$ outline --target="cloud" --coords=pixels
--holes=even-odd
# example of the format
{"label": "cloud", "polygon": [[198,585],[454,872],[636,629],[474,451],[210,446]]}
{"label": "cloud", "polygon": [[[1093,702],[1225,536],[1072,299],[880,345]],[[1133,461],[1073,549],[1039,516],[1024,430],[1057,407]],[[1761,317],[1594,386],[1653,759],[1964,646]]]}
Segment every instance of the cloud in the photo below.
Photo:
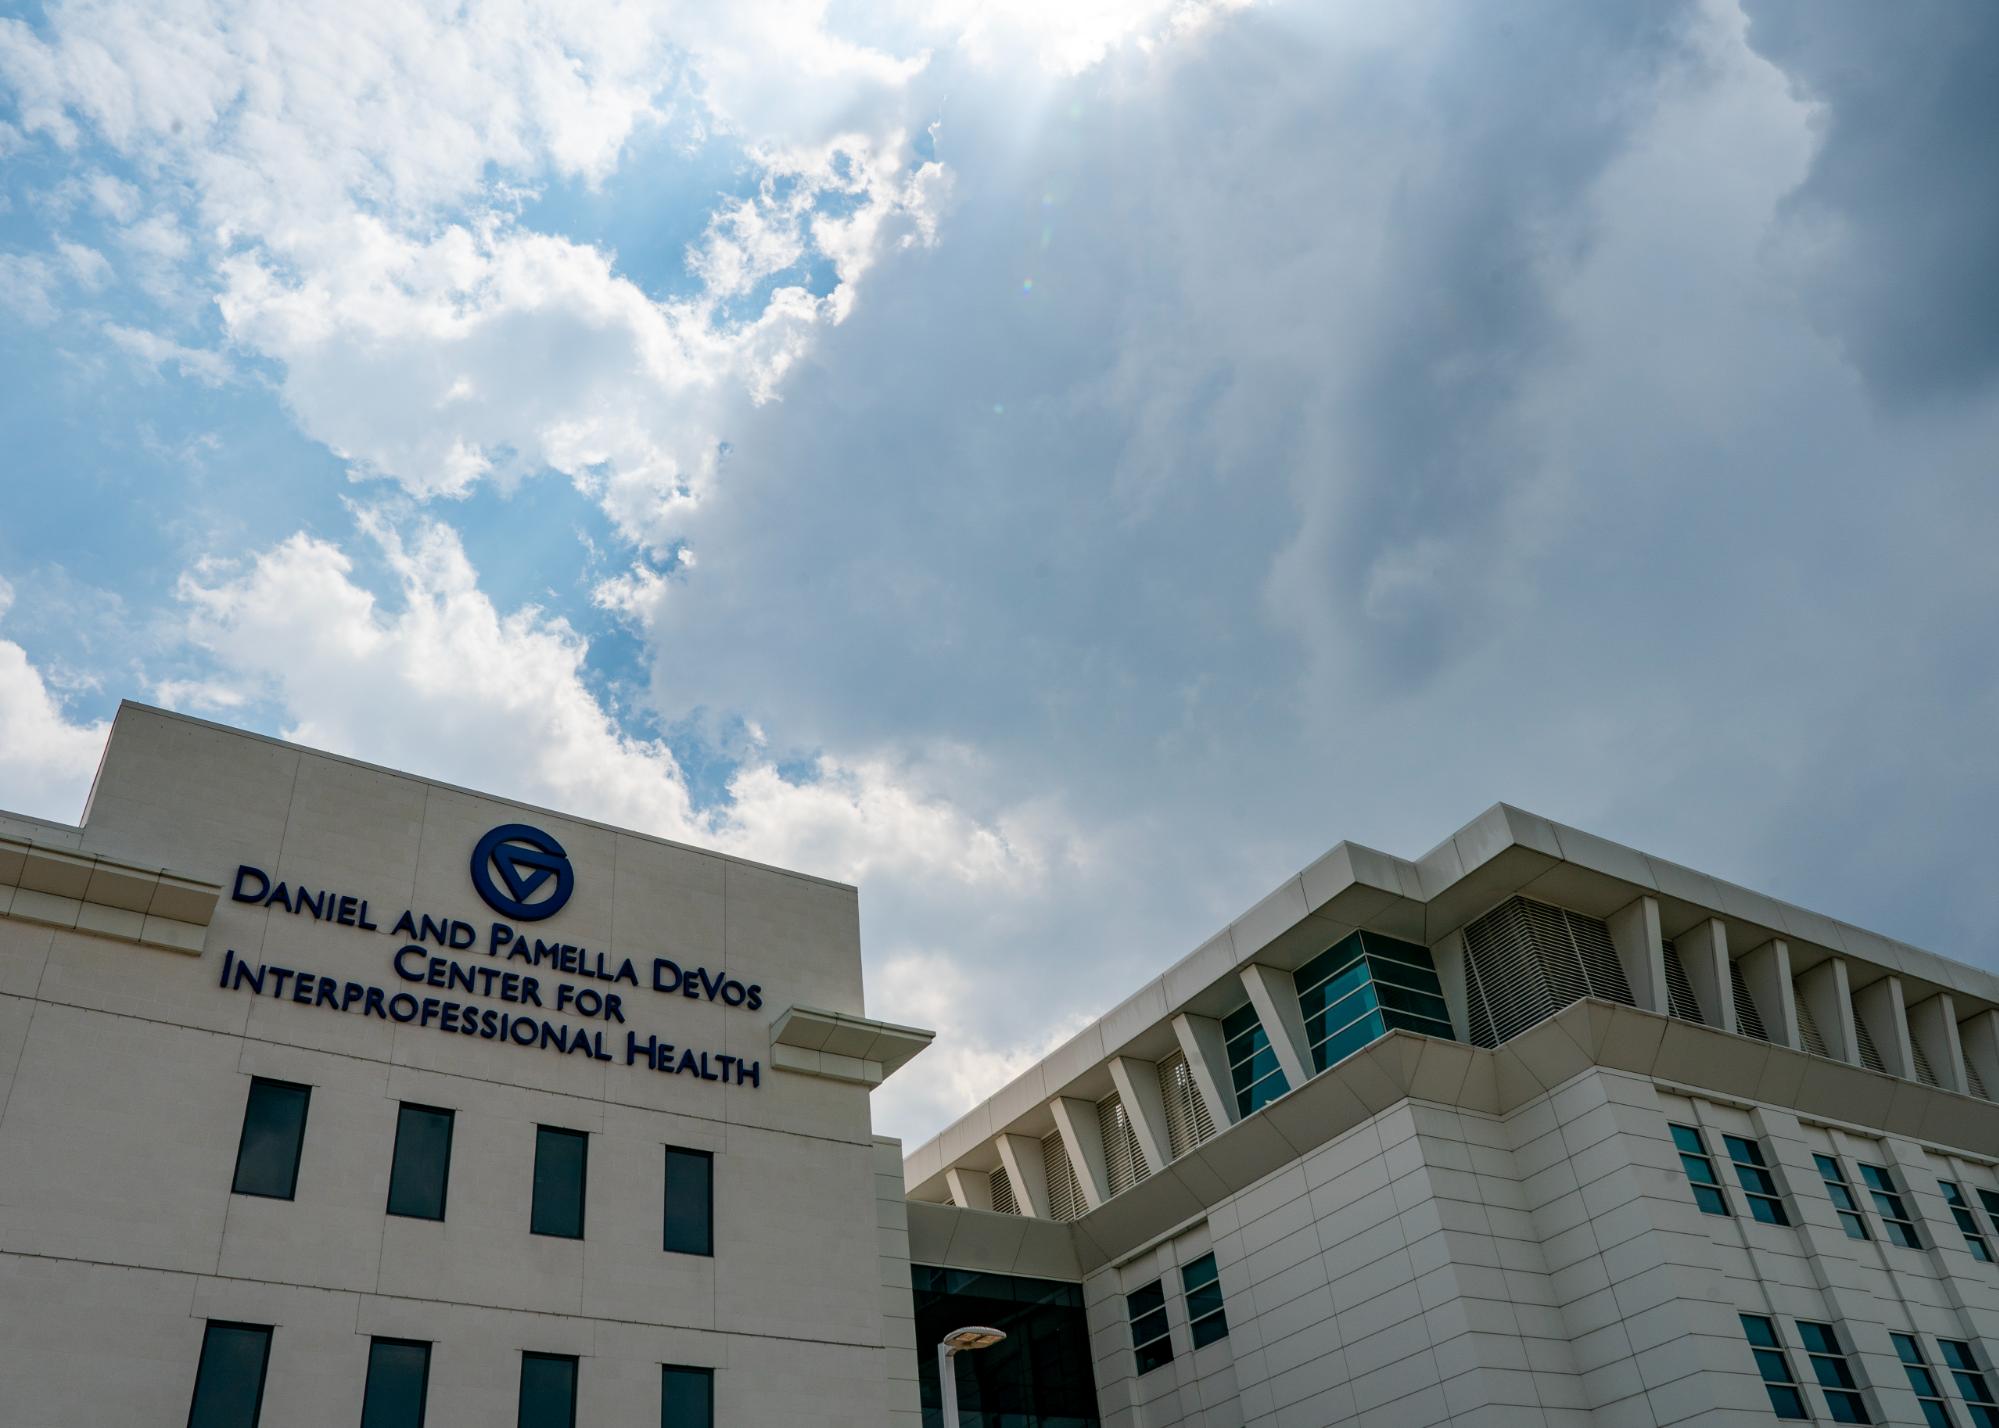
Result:
{"label": "cloud", "polygon": [[[50,690],[47,680],[19,644],[0,638],[0,782],[9,810],[73,823],[79,816],[107,734],[104,723],[73,723]],[[4,580],[0,580],[0,618],[4,618],[14,601],[14,589]]]}
{"label": "cloud", "polygon": [[232,379],[233,369],[225,356],[213,350],[188,347],[156,333],[107,321],[102,329],[117,348],[152,369],[170,366],[185,376],[191,377],[208,386],[218,386]]}

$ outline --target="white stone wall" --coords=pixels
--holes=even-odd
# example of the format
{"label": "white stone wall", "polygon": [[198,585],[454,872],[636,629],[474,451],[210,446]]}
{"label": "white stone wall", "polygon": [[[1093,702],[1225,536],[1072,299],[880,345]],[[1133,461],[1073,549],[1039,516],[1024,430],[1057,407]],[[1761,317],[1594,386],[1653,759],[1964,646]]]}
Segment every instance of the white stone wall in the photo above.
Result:
{"label": "white stone wall", "polygon": [[[177,719],[127,710],[120,718],[78,846],[229,885],[238,864],[370,899],[375,934],[223,900],[198,958],[0,918],[0,1419],[13,1428],[184,1424],[205,1319],[275,1324],[264,1424],[356,1423],[370,1335],[433,1340],[429,1421],[440,1428],[512,1422],[522,1350],[581,1355],[579,1423],[656,1422],[661,1362],[715,1366],[719,1423],[908,1424],[914,1401],[899,1156],[872,1138],[865,1087],[774,1070],[769,1025],[790,1005],[863,1011],[854,891]],[[389,923],[404,907],[490,924],[467,874],[471,846],[488,827],[518,820],[546,829],[570,852],[578,886],[565,910],[528,930],[640,964],[660,955],[762,984],[759,1012],[622,986],[630,1027],[677,1044],[761,1060],[762,1087],[715,1083],[624,1064],[621,1026],[607,1029],[612,1063],[532,1050],[219,988],[223,953],[397,989]],[[253,1075],[313,1086],[296,1199],[287,1203],[229,1193],[245,1100]],[[431,1224],[384,1213],[398,1103],[406,1100],[456,1110],[446,1221]],[[585,1240],[528,1234],[535,1127],[542,1123],[590,1133]],[[664,1145],[714,1152],[716,1246],[712,1260],[661,1251]],[[20,825],[17,834],[59,843],[66,830]]]}

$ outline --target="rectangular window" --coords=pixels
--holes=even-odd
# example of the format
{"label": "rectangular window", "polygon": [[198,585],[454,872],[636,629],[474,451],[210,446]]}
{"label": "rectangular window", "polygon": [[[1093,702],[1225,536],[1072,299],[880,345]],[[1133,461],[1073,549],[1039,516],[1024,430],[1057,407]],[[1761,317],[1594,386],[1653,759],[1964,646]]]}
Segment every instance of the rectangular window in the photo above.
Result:
{"label": "rectangular window", "polygon": [[1211,1252],[1181,1268],[1192,1346],[1197,1349],[1227,1336],[1229,1332],[1215,1258]]}
{"label": "rectangular window", "polygon": [[1849,1366],[1831,1325],[1812,1321],[1798,1320],[1797,1325],[1810,1364],[1827,1402],[1829,1415],[1834,1422],[1862,1424],[1871,1422]]}
{"label": "rectangular window", "polygon": [[1999,1406],[1995,1403],[1984,1373],[1979,1367],[1969,1343],[1938,1338],[1938,1342],[1942,1355],[1976,1428],[1999,1428]]}
{"label": "rectangular window", "polygon": [[708,1152],[668,1146],[665,1150],[665,1195],[663,1248],[669,1252],[703,1256],[713,1255],[713,1156]]}
{"label": "rectangular window", "polygon": [[587,1166],[588,1136],[583,1132],[544,1126],[537,1128],[530,1230],[536,1234],[577,1239],[583,1238]]}
{"label": "rectangular window", "polygon": [[1995,1224],[1999,1224],[1999,1193],[1989,1189],[1979,1188],[1977,1192],[1978,1197],[1988,1216],[1992,1218]]}
{"label": "rectangular window", "polygon": [[1674,1123],[1670,1129],[1697,1204],[1704,1213],[1720,1216],[1730,1216],[1731,1212],[1698,1128]]}
{"label": "rectangular window", "polygon": [[1760,1222],[1780,1226],[1788,1225],[1789,1221],[1774,1179],[1767,1168],[1758,1141],[1725,1134],[1723,1138],[1738,1182],[1744,1193],[1753,1217]]}
{"label": "rectangular window", "polygon": [[1890,1333],[1898,1356],[1903,1364],[1912,1390],[1918,1400],[1928,1428],[1958,1428],[1922,1351],[1919,1340],[1911,1334]]}
{"label": "rectangular window", "polygon": [[272,1329],[268,1326],[211,1321],[206,1325],[187,1428],[255,1428],[260,1414]]}
{"label": "rectangular window", "polygon": [[1958,1226],[1964,1235],[1969,1249],[1975,1259],[1987,1264],[1995,1262],[1993,1251],[1960,1187],[1954,1182],[1939,1179],[1939,1186]]}
{"label": "rectangular window", "polygon": [[1828,1195],[1848,1236],[1859,1241],[1872,1238],[1842,1169],[1836,1160],[1824,1154],[1814,1154],[1814,1160],[1826,1186]]}
{"label": "rectangular window", "polygon": [[392,1215],[439,1221],[444,1220],[454,1119],[452,1110],[405,1104],[399,1108],[387,1210]]}
{"label": "rectangular window", "polygon": [[1893,1242],[1912,1249],[1920,1249],[1922,1244],[1889,1171],[1882,1167],[1859,1162],[1858,1169],[1884,1225],[1887,1236]]}
{"label": "rectangular window", "polygon": [[1804,1419],[1808,1418],[1802,1394],[1790,1369],[1773,1320],[1764,1316],[1741,1314],[1739,1318],[1750,1344],[1759,1373],[1763,1380],[1775,1415],[1782,1419]]}
{"label": "rectangular window", "polygon": [[289,1200],[294,1198],[310,1093],[310,1087],[254,1077],[247,1100],[232,1189],[234,1193]]}
{"label": "rectangular window", "polygon": [[431,1345],[425,1342],[378,1338],[371,1340],[360,1428],[424,1428]]}
{"label": "rectangular window", "polygon": [[1258,1018],[1253,1004],[1246,1004],[1222,1019],[1222,1024],[1233,1087],[1240,1116],[1245,1117],[1289,1091],[1288,1082]]}
{"label": "rectangular window", "polygon": [[714,1393],[712,1368],[667,1365],[662,1371],[661,1428],[714,1428]]}
{"label": "rectangular window", "polygon": [[1138,1372],[1142,1376],[1172,1361],[1173,1356],[1163,1289],[1160,1282],[1154,1281],[1127,1296],[1127,1307]]}
{"label": "rectangular window", "polygon": [[574,1356],[523,1352],[516,1428],[575,1428],[578,1359]]}

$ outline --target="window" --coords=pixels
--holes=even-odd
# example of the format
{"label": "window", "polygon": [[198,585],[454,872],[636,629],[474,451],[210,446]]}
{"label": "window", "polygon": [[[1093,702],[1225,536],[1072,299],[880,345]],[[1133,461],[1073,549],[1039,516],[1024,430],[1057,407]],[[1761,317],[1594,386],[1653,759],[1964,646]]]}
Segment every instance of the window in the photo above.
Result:
{"label": "window", "polygon": [[1223,1019],[1222,1027],[1239,1116],[1245,1117],[1289,1091],[1288,1083],[1252,1003],[1241,1007]]}
{"label": "window", "polygon": [[1999,1224],[1999,1192],[1982,1188],[1978,1188],[1977,1193],[1978,1197],[1986,1212],[1995,1222]]}
{"label": "window", "polygon": [[1428,949],[1370,933],[1354,932],[1298,969],[1294,977],[1315,1072],[1323,1071],[1395,1028],[1446,1039],[1455,1035]]}
{"label": "window", "polygon": [[668,1146],[665,1151],[665,1187],[663,1249],[669,1252],[705,1256],[713,1255],[712,1185],[713,1159],[711,1153]]}
{"label": "window", "polygon": [[1984,1263],[1994,1263],[1994,1255],[1959,1185],[1952,1181],[1939,1180],[1939,1186],[1958,1226],[1963,1233],[1973,1257]]}
{"label": "window", "polygon": [[234,1193],[289,1200],[294,1198],[310,1092],[309,1087],[254,1077],[249,1091],[232,1188]]}
{"label": "window", "polygon": [[578,1362],[575,1356],[523,1352],[516,1428],[574,1428]]}
{"label": "window", "polygon": [[1969,1343],[1939,1338],[1938,1343],[1944,1359],[1977,1428],[1999,1428],[1999,1406],[1995,1404],[1984,1373],[1979,1369]]}
{"label": "window", "polygon": [[544,1126],[537,1128],[530,1231],[536,1234],[579,1239],[583,1238],[588,1139],[586,1133]]}
{"label": "window", "polygon": [[361,1424],[361,1428],[424,1428],[431,1345],[424,1342],[378,1338],[371,1340]]}
{"label": "window", "polygon": [[1789,1221],[1775,1182],[1767,1167],[1758,1141],[1725,1134],[1723,1138],[1738,1181],[1744,1193],[1753,1217],[1760,1222],[1780,1226],[1788,1225]]}
{"label": "window", "polygon": [[1799,1319],[1797,1325],[1810,1365],[1826,1399],[1829,1415],[1834,1422],[1864,1424],[1871,1422],[1844,1353],[1831,1325]]}
{"label": "window", "polygon": [[1858,1169],[1885,1227],[1887,1238],[1907,1248],[1919,1249],[1923,1246],[1889,1172],[1883,1167],[1860,1163]]}
{"label": "window", "polygon": [[268,1326],[211,1321],[206,1325],[187,1428],[255,1428],[260,1414],[272,1329]]}
{"label": "window", "polygon": [[1215,1258],[1211,1252],[1181,1268],[1192,1346],[1197,1349],[1227,1336],[1229,1332]]}
{"label": "window", "polygon": [[1773,1319],[1763,1316],[1743,1314],[1739,1317],[1776,1416],[1785,1419],[1804,1419],[1808,1417],[1802,1394],[1789,1367],[1787,1357],[1781,1346]]}
{"label": "window", "polygon": [[1673,1139],[1680,1152],[1680,1158],[1697,1204],[1704,1213],[1728,1217],[1731,1212],[1698,1128],[1675,1123],[1670,1126]]}
{"label": "window", "polygon": [[661,1428],[714,1428],[713,1369],[703,1367],[687,1367],[666,1365],[662,1369]]}
{"label": "window", "polygon": [[399,1110],[387,1210],[392,1215],[439,1221],[444,1220],[454,1116],[451,1110],[404,1104]]}
{"label": "window", "polygon": [[1163,1290],[1158,1280],[1126,1296],[1138,1374],[1142,1375],[1172,1362],[1173,1356]]}
{"label": "window", "polygon": [[1919,1341],[1911,1334],[1890,1333],[1898,1356],[1903,1364],[1912,1390],[1917,1398],[1929,1428],[1956,1428],[1955,1422],[1923,1354]]}
{"label": "window", "polygon": [[1828,1195],[1848,1236],[1858,1240],[1867,1240],[1871,1238],[1862,1214],[1843,1171],[1836,1160],[1827,1155],[1815,1154],[1814,1160],[1826,1186]]}

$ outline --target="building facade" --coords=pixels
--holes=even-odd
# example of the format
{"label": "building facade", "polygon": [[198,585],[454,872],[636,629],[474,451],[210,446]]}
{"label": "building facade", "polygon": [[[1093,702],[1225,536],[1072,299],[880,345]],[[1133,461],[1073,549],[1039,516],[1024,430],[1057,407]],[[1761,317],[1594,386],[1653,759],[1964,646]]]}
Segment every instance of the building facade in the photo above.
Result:
{"label": "building facade", "polygon": [[927,1034],[865,1018],[855,890],[515,804],[130,704],[120,710],[81,826],[0,816],[0,1422],[11,1428],[357,1424],[914,1424],[914,1327],[897,1146],[871,1135],[868,1091],[928,1042]]}

